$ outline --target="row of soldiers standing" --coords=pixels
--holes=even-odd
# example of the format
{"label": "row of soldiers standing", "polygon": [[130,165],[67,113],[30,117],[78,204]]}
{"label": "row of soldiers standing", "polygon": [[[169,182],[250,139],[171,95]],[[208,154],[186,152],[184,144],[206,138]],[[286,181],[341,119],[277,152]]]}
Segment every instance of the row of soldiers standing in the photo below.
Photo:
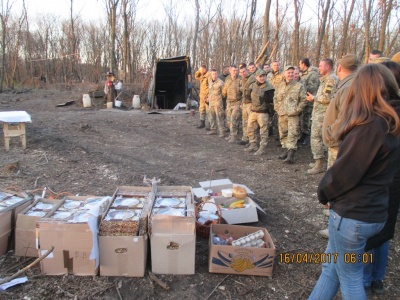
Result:
{"label": "row of soldiers standing", "polygon": [[[221,137],[225,137],[225,116],[230,135],[227,139],[232,143],[246,145],[245,151],[260,155],[265,155],[269,132],[271,134],[273,116],[277,116],[278,121],[279,139],[284,152],[278,157],[286,163],[293,163],[298,141],[306,143],[310,136],[311,148],[315,161],[308,173],[315,174],[326,170],[325,155],[325,149],[322,138],[322,125],[325,112],[331,97],[338,83],[338,79],[333,72],[333,63],[331,59],[323,59],[320,63],[319,68],[320,78],[317,69],[311,66],[309,59],[305,58],[299,62],[301,77],[298,82],[295,77],[297,67],[291,66],[285,66],[282,74],[279,69],[279,61],[274,61],[270,66],[266,64],[259,70],[253,62],[247,66],[243,63],[238,66],[224,67],[223,73],[218,77],[215,69],[208,70],[203,64],[195,74],[195,78],[200,81],[200,124],[197,128],[205,128],[207,114],[210,125],[208,134],[217,134]],[[238,137],[240,120],[242,121],[243,137]]]}

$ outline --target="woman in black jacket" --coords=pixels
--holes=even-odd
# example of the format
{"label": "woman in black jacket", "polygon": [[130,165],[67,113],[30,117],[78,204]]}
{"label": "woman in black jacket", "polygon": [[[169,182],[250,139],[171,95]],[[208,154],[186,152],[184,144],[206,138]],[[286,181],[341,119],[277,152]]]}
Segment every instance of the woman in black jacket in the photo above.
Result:
{"label": "woman in black jacket", "polygon": [[[393,238],[396,224],[400,201],[400,165],[398,165],[398,169],[395,174],[392,182],[389,187],[389,201],[388,218],[382,230],[376,235],[367,240],[365,250],[373,254],[373,261],[364,265],[364,285],[367,290],[370,289],[373,293],[382,294],[384,290],[383,280],[385,276],[388,259],[389,247],[390,243],[389,240]],[[400,64],[390,61],[381,63],[385,66],[393,73],[399,87],[400,87]],[[400,115],[400,95],[392,95],[391,100],[387,101],[395,110],[399,117]]]}
{"label": "woman in black jacket", "polygon": [[338,126],[337,139],[341,141],[339,148],[337,159],[333,165],[325,174],[318,187],[318,197],[321,204],[330,204],[329,231],[329,241],[325,252],[330,259],[323,264],[322,271],[317,283],[308,299],[333,299],[340,286],[342,299],[366,299],[363,281],[363,263],[372,260],[370,256],[364,253],[367,240],[382,229],[388,216],[388,201],[389,197],[388,188],[399,163],[398,159],[400,155],[400,121],[395,111],[387,102],[394,95],[398,94],[398,87],[393,75],[385,66],[368,64],[360,68],[356,73],[347,98],[344,102]]}

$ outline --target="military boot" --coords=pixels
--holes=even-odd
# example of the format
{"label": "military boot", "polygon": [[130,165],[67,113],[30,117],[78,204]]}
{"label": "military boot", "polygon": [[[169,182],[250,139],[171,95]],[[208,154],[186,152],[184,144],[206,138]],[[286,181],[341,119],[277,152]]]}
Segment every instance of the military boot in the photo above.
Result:
{"label": "military boot", "polygon": [[228,142],[232,144],[236,143],[237,141],[236,137],[234,136],[230,136],[230,138]]}
{"label": "military boot", "polygon": [[309,162],[309,167],[311,168],[315,168],[314,167],[316,163],[314,162],[310,163]]}
{"label": "military boot", "polygon": [[317,159],[314,167],[313,168],[308,170],[307,173],[310,174],[316,174],[327,171],[326,170],[326,164],[324,159]]}
{"label": "military boot", "polygon": [[245,148],[244,151],[249,152],[253,152],[257,151],[257,143],[251,143],[249,147]]}
{"label": "military boot", "polygon": [[284,152],[280,155],[277,157],[282,160],[283,160],[287,158],[288,154],[288,150],[286,149],[284,149]]}
{"label": "military boot", "polygon": [[207,132],[207,135],[216,135],[217,133],[217,131],[215,130],[211,130]]}
{"label": "military boot", "polygon": [[247,145],[248,143],[248,141],[241,140],[237,142],[239,143],[237,144],[242,145]]}
{"label": "military boot", "polygon": [[256,155],[263,155],[267,153],[267,149],[266,145],[261,145],[258,150],[253,154]]}
{"label": "military boot", "polygon": [[296,150],[292,149],[291,149],[287,151],[289,152],[288,153],[286,159],[284,161],[285,163],[292,164],[294,163],[294,155]]}
{"label": "military boot", "polygon": [[195,127],[200,129],[202,128],[205,128],[205,120],[200,120],[200,124],[197,126]]}

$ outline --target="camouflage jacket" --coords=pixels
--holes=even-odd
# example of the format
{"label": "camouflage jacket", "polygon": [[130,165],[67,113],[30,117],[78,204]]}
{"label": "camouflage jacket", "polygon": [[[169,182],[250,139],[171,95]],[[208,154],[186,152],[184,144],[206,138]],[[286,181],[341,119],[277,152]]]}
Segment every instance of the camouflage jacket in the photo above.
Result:
{"label": "camouflage jacket", "polygon": [[[270,105],[273,101],[273,93],[274,89],[272,85],[267,81],[265,83],[261,84],[260,85],[257,81],[253,83],[252,83],[249,88],[251,97],[251,110],[255,112],[268,112]],[[268,94],[268,91],[272,91],[270,92]]]}
{"label": "camouflage jacket", "polygon": [[222,92],[222,97],[226,98],[227,102],[233,102],[240,101],[242,96],[242,92],[240,90],[241,82],[241,78],[237,77],[234,79],[230,76],[226,78]]}
{"label": "camouflage jacket", "polygon": [[276,90],[279,85],[283,80],[284,82],[284,76],[278,72],[275,72],[271,71],[267,76],[267,80],[271,83],[275,90]]}
{"label": "camouflage jacket", "polygon": [[221,79],[217,78],[214,82],[210,77],[209,79],[209,84],[208,88],[209,92],[208,96],[209,106],[212,107],[221,106],[219,107],[223,108],[222,93],[223,85],[224,87],[224,83]]}
{"label": "camouflage jacket", "polygon": [[333,72],[320,78],[320,84],[316,95],[314,96],[313,115],[324,115],[333,95],[335,94],[336,90],[339,80],[337,76]]}
{"label": "camouflage jacket", "polygon": [[288,83],[285,81],[281,82],[281,83],[275,91],[274,100],[274,109],[280,117],[282,115],[295,116],[300,114],[305,106],[307,101],[306,96],[306,91],[304,86],[300,83],[293,80]]}
{"label": "camouflage jacket", "polygon": [[195,79],[199,81],[200,83],[200,96],[204,96],[203,97],[208,95],[208,80],[210,76],[208,72],[204,74],[203,75],[200,71],[196,71],[195,75]]}
{"label": "camouflage jacket", "polygon": [[302,82],[306,88],[306,91],[314,95],[315,95],[318,89],[320,83],[319,78],[318,72],[314,68],[310,66],[307,70],[301,72],[301,76],[300,77]]}
{"label": "camouflage jacket", "polygon": [[250,85],[256,81],[255,74],[256,73],[253,73],[248,75],[247,79],[242,87],[242,89],[243,103],[251,103],[250,86]]}

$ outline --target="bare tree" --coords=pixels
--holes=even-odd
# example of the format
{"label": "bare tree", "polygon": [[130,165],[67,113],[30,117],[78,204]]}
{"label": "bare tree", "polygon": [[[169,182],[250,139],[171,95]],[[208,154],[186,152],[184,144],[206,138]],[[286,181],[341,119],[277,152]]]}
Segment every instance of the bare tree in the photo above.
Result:
{"label": "bare tree", "polygon": [[8,0],[4,3],[3,0],[0,1],[1,5],[0,18],[2,34],[1,35],[1,46],[2,50],[1,51],[2,57],[1,61],[0,80],[0,94],[3,90],[3,86],[6,64],[6,39],[8,31],[8,23],[10,16],[10,14],[14,1],[10,3],[10,1]]}
{"label": "bare tree", "polygon": [[105,0],[106,9],[107,9],[109,27],[110,35],[110,69],[108,70],[112,71],[116,70],[117,65],[116,50],[116,35],[117,13],[117,7],[119,3],[119,0]]}
{"label": "bare tree", "polygon": [[316,50],[316,62],[319,62],[320,60],[322,43],[325,36],[327,19],[328,19],[328,14],[331,4],[331,0],[326,0],[326,2],[321,1],[321,6],[325,6],[324,7],[322,15],[322,19],[319,25],[318,32],[318,36]]}
{"label": "bare tree", "polygon": [[248,31],[247,35],[249,44],[249,59],[252,61],[254,61],[255,57],[255,52],[253,40],[252,36],[253,32],[254,24],[254,20],[257,4],[257,0],[250,0],[251,2],[250,7],[249,18]]}

